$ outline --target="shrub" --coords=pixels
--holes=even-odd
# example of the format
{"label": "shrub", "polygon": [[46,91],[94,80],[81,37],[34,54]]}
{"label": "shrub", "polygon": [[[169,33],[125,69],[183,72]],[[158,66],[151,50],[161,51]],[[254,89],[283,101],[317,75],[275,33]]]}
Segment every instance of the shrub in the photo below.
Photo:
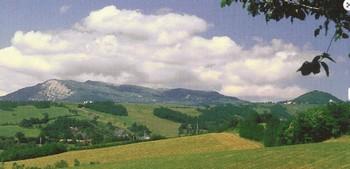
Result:
{"label": "shrub", "polygon": [[0,161],[7,161],[22,160],[32,158],[39,157],[66,152],[67,150],[65,146],[62,144],[55,143],[51,144],[46,144],[40,147],[33,145],[27,144],[29,145],[15,146],[3,151],[0,155]]}
{"label": "shrub", "polygon": [[74,166],[80,166],[80,161],[77,159],[75,159],[74,162]]}
{"label": "shrub", "polygon": [[127,116],[128,114],[127,110],[124,106],[119,104],[115,104],[112,102],[107,101],[105,102],[97,102],[85,104],[84,107],[94,110],[98,111],[115,115],[123,116]]}
{"label": "shrub", "polygon": [[68,168],[69,167],[68,163],[64,160],[61,160],[59,161],[54,164],[55,168]]}

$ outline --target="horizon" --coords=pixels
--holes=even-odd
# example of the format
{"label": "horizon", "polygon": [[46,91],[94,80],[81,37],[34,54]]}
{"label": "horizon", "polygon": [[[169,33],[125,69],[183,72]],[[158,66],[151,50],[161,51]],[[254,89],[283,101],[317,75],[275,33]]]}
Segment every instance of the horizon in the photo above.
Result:
{"label": "horizon", "polygon": [[40,83],[48,79],[71,79],[77,81],[91,80],[117,84],[127,84],[157,88],[181,88],[212,91],[250,101],[274,101],[289,100],[308,92],[315,90],[327,92],[343,100],[347,100],[350,81],[350,61],[346,57],[350,48],[346,40],[334,43],[330,51],[338,63],[330,64],[331,70],[330,77],[326,77],[324,73],[314,76],[303,77],[296,71],[305,60],[311,60],[314,55],[320,53],[329,42],[329,36],[313,37],[313,30],[320,23],[313,21],[304,22],[296,21],[293,25],[287,21],[266,23],[261,16],[253,18],[237,5],[227,8],[220,8],[220,2],[207,0],[198,5],[193,1],[173,1],[175,0],[145,2],[131,1],[105,1],[84,3],[79,1],[52,1],[52,3],[36,1],[3,2],[0,21],[4,28],[0,33],[0,74],[0,97],[20,89]]}
{"label": "horizon", "polygon": [[[34,87],[34,86],[46,83],[50,81],[72,81],[82,83],[93,82],[97,82],[104,83],[110,85],[119,86],[128,85],[132,86],[141,87],[158,90],[162,90],[162,89],[166,90],[181,89],[197,91],[212,92],[216,92],[224,96],[233,97],[243,101],[246,101],[254,103],[266,103],[270,102],[272,103],[276,103],[294,100],[295,99],[306,94],[314,92],[322,92],[330,94],[334,96],[332,93],[329,93],[324,91],[318,90],[314,90],[308,91],[299,95],[294,98],[289,99],[285,100],[280,100],[272,101],[268,100],[264,101],[264,100],[255,101],[242,99],[242,98],[234,96],[229,96],[222,93],[218,91],[212,90],[200,90],[196,89],[180,88],[156,88],[148,86],[137,85],[133,84],[119,84],[106,82],[93,80],[80,81],[69,79],[49,79],[42,82],[38,83],[37,84],[25,87],[25,88],[30,87]],[[350,100],[350,98],[349,96],[349,100],[344,100],[340,98],[337,99],[340,99],[341,101],[345,101],[345,102]],[[22,88],[15,91],[13,92],[17,92],[24,88]],[[349,95],[350,93],[350,87],[349,89]],[[2,95],[5,96],[7,95]]]}

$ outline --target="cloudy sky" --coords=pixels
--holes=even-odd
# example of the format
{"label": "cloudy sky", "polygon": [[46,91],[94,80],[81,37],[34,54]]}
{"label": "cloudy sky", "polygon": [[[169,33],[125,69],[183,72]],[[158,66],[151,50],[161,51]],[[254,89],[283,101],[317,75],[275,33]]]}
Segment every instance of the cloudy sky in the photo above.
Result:
{"label": "cloudy sky", "polygon": [[50,79],[68,79],[81,81],[95,80],[119,84],[133,84],[154,87],[176,88],[180,87],[205,90],[214,90],[226,95],[235,96],[252,101],[282,100],[289,99],[315,89],[329,92],[343,99],[347,99],[347,92],[350,85],[350,60],[346,57],[350,50],[349,41],[335,42],[330,51],[338,63],[330,64],[332,74],[328,78],[323,74],[315,76],[302,77],[296,71],[303,61],[308,60],[325,50],[329,42],[330,37],[313,38],[313,29],[321,23],[308,18],[307,22],[296,22],[291,25],[289,21],[273,22],[266,24],[263,17],[253,18],[238,6],[221,9],[219,0],[151,0],[147,1],[131,0],[97,0],[93,1],[73,0],[48,1],[32,0],[23,0],[13,1],[8,0],[0,2],[0,96],[24,87]]}

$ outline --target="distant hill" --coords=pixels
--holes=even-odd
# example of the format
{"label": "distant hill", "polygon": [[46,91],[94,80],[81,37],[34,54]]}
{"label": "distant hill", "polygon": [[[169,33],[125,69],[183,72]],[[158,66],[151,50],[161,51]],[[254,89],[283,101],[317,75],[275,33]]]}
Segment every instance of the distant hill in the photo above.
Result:
{"label": "distant hill", "polygon": [[336,97],[331,94],[324,92],[316,90],[313,91],[305,94],[304,94],[298,97],[291,101],[294,103],[299,104],[326,104],[330,102],[343,102],[343,101]]}
{"label": "distant hill", "polygon": [[237,104],[246,102],[234,97],[225,96],[215,91],[205,91],[185,89],[180,88],[176,89],[154,89],[140,86],[130,85],[118,85],[95,81],[80,82],[69,80],[60,80],[52,79],[54,80],[49,80],[34,86],[24,88],[0,98],[0,100],[25,101],[65,101],[70,102],[97,101],[104,101],[109,100],[117,102],[129,103],[166,103],[185,104],[192,105],[205,104],[228,103]]}

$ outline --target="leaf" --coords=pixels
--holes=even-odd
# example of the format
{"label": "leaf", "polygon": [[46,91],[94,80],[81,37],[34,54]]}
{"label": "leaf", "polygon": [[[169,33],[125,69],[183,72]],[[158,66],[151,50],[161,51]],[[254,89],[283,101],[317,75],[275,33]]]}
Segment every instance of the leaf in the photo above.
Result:
{"label": "leaf", "polygon": [[327,53],[323,53],[322,56],[322,58],[326,58],[330,60],[335,63],[336,63],[334,59],[330,57],[331,56]]}
{"label": "leaf", "polygon": [[314,37],[317,37],[319,35],[320,31],[320,29],[318,28],[316,29],[315,29],[314,33]]}
{"label": "leaf", "polygon": [[314,58],[312,62],[317,62],[321,59],[322,55],[318,55],[315,57]]}
{"label": "leaf", "polygon": [[230,6],[232,2],[232,0],[221,0],[221,6],[222,8],[226,6]]}
{"label": "leaf", "polygon": [[301,71],[301,73],[304,77],[305,76],[309,75],[312,71],[313,68],[312,63],[311,63],[307,61],[305,61],[301,67],[297,70],[298,71],[296,72]]}
{"label": "leaf", "polygon": [[329,69],[328,65],[324,62],[321,62],[321,64],[326,73],[327,76],[329,76]]}
{"label": "leaf", "polygon": [[343,33],[342,36],[343,39],[348,39],[349,37],[349,35],[345,33]]}
{"label": "leaf", "polygon": [[311,63],[312,67],[312,70],[311,70],[313,74],[317,74],[320,73],[320,67],[321,69],[320,62],[316,61],[317,62],[313,62]]}

